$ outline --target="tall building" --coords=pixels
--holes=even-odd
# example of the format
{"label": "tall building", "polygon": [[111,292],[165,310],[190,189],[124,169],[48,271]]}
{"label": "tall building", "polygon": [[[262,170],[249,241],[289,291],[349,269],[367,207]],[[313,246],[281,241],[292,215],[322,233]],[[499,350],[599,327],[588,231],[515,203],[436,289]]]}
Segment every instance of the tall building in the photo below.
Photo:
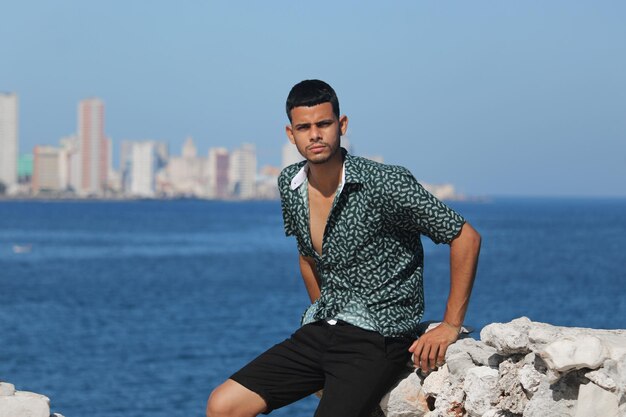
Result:
{"label": "tall building", "polygon": [[18,159],[18,183],[26,183],[30,184],[33,168],[33,154],[27,154],[21,155]]}
{"label": "tall building", "polygon": [[225,199],[229,197],[229,186],[230,156],[227,149],[223,148],[210,148],[208,155],[207,173],[208,181],[208,194],[209,198],[220,199]]}
{"label": "tall building", "polygon": [[241,147],[234,150],[231,157],[230,172],[230,185],[231,193],[235,198],[244,199],[251,199],[256,197],[256,173],[257,167],[256,148],[254,144],[244,143]]}
{"label": "tall building", "polygon": [[78,108],[78,136],[80,147],[80,187],[79,191],[84,194],[102,194],[106,189],[108,177],[109,162],[110,160],[109,156],[111,144],[110,140],[105,137],[104,128],[104,104],[99,98],[91,98],[80,101]]}
{"label": "tall building", "polygon": [[163,193],[174,196],[205,197],[207,193],[206,175],[205,174],[207,162],[206,158],[197,157],[197,149],[192,138],[188,136],[182,148],[182,156],[178,157],[170,157],[162,180]]}
{"label": "tall building", "polygon": [[18,144],[18,96],[14,93],[0,93],[0,181],[9,191],[17,185],[17,164],[19,147]]}
{"label": "tall building", "polygon": [[182,150],[182,157],[188,160],[190,160],[197,157],[197,149],[194,142],[192,137],[190,136],[188,137],[187,137],[183,145]]}
{"label": "tall building", "polygon": [[71,136],[60,138],[59,166],[60,164],[60,189],[75,192],[81,189],[81,165],[80,144],[77,136]]}
{"label": "tall building", "polygon": [[121,167],[122,183],[123,190],[130,195],[142,197],[153,197],[157,194],[156,179],[158,171],[164,166],[167,159],[167,144],[154,141],[123,141],[121,147],[122,151],[120,160],[122,161]]}
{"label": "tall building", "polygon": [[60,175],[60,169],[59,148],[48,146],[41,146],[37,145],[34,149],[33,171],[32,180],[32,190],[34,194],[38,194],[42,192],[57,191],[61,190]]}

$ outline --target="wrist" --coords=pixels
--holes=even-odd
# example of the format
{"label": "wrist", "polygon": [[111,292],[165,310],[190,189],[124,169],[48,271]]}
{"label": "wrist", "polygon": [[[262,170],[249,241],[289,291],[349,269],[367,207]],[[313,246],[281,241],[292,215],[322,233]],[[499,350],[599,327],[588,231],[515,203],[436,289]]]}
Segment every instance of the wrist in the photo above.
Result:
{"label": "wrist", "polygon": [[462,326],[456,326],[444,320],[443,322],[442,320],[442,324],[454,330],[457,334],[457,335],[461,333],[461,330]]}

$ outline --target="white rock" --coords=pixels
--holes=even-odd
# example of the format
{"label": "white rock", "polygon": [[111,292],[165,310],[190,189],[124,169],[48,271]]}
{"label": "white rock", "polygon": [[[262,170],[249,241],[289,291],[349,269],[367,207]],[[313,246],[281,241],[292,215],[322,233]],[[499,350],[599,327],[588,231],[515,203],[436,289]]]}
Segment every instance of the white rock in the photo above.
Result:
{"label": "white rock", "polygon": [[423,383],[422,388],[423,393],[425,397],[431,396],[436,397],[442,392],[444,385],[450,376],[448,366],[444,364],[441,368],[434,372],[431,372],[425,379]]}
{"label": "white rock", "polygon": [[465,377],[466,372],[476,366],[469,353],[457,347],[456,348],[456,343],[449,347],[446,353],[446,364],[451,375],[457,380],[462,381]]}
{"label": "white rock", "polygon": [[491,405],[497,399],[497,392],[496,388],[498,379],[498,371],[489,367],[482,366],[471,369],[466,373],[463,389],[466,393],[465,408],[469,415],[473,417],[480,417],[492,408]]}
{"label": "white rock", "polygon": [[49,406],[50,400],[47,396],[40,394],[32,392],[26,391],[16,391],[14,396],[21,397],[35,399],[45,401]]}
{"label": "white rock", "polygon": [[620,360],[607,360],[600,369],[585,374],[591,381],[600,387],[615,394],[617,398],[619,406],[618,405],[619,410],[617,415],[621,417],[626,416],[626,357],[622,357]]}
{"label": "white rock", "polygon": [[4,382],[0,382],[0,396],[11,396],[15,394],[15,388],[13,384],[8,383]]}
{"label": "white rock", "polygon": [[14,396],[0,396],[0,417],[49,417],[50,415],[49,399],[44,396],[27,392],[16,391]]}
{"label": "white rock", "polygon": [[561,372],[566,372],[573,369],[580,369],[584,368],[597,369],[610,357],[610,352],[604,345],[602,340],[597,337],[589,335],[580,335],[576,336],[566,336],[546,346],[539,354],[546,363],[549,368]]}
{"label": "white rock", "polygon": [[467,351],[475,364],[478,366],[488,366],[496,368],[503,359],[503,358],[497,355],[496,349],[482,342],[471,339],[464,339],[461,344],[468,349]]}
{"label": "white rock", "polygon": [[450,417],[450,415],[446,412],[436,409],[436,410],[431,411],[428,413],[423,416],[425,417]]}
{"label": "white rock", "polygon": [[542,350],[547,345],[564,336],[564,332],[567,332],[566,328],[551,325],[543,323],[532,322],[531,327],[529,330],[529,340],[530,346],[536,350]]}
{"label": "white rock", "polygon": [[528,399],[519,379],[519,372],[525,363],[522,361],[516,362],[510,359],[500,363],[499,370],[499,378],[497,382],[498,396],[496,400],[498,408],[515,414],[522,414],[527,403]]}
{"label": "white rock", "polygon": [[[435,410],[421,414],[425,408],[417,414],[403,414],[407,416],[442,417],[462,416],[475,417],[592,417],[601,415],[605,417],[626,417],[626,330],[602,330],[561,327],[532,322],[526,318],[520,318],[509,323],[488,325],[481,334],[485,342],[462,338],[449,347],[446,356],[446,365],[423,380],[422,393],[432,408],[432,397],[435,397]],[[600,411],[593,411],[599,402],[605,405]],[[495,366],[500,372],[496,374]]]}
{"label": "white rock", "polygon": [[604,369],[616,383],[616,393],[618,396],[620,406],[619,407],[619,416],[626,416],[626,357],[622,357],[619,361],[612,360],[605,362]]}
{"label": "white rock", "polygon": [[441,391],[435,400],[435,410],[438,414],[439,415],[448,417],[451,416],[462,415],[464,408],[465,393],[463,389],[463,384],[454,378],[450,378],[445,381]]}
{"label": "white rock", "polygon": [[618,398],[615,394],[605,390],[593,383],[589,383],[580,386],[577,407],[575,417],[618,417]]}
{"label": "white rock", "polygon": [[481,339],[486,344],[495,348],[498,354],[504,355],[519,354],[525,354],[530,352],[530,346],[529,333],[531,322],[528,318],[523,317],[504,324],[502,323],[495,323],[484,327],[480,333]]}
{"label": "white rock", "polygon": [[595,383],[607,389],[611,390],[610,384],[607,380],[609,379],[614,382],[615,386],[614,391],[624,400],[619,402],[622,403],[626,406],[626,357],[622,357],[620,360],[608,360],[603,364],[603,368],[597,371],[607,376],[606,379],[596,379]]}
{"label": "white rock", "polygon": [[384,396],[380,403],[381,408],[386,417],[421,417],[429,411],[425,397],[422,392],[421,381],[415,372],[411,372],[409,376],[400,381],[391,391]]}
{"label": "white rock", "polygon": [[523,417],[574,417],[576,407],[578,390],[578,382],[571,378],[566,377],[559,380],[556,384],[552,385],[545,379],[541,382],[536,392],[532,397],[526,406],[523,413]]}
{"label": "white rock", "polygon": [[585,376],[587,378],[592,382],[600,387],[605,389],[609,391],[615,392],[617,388],[617,384],[613,379],[610,373],[607,369],[606,361],[602,368],[592,371],[586,373]]}
{"label": "white rock", "polygon": [[591,336],[596,337],[601,340],[602,345],[606,348],[608,357],[616,360],[626,354],[626,330],[607,330],[571,327],[560,327],[544,323],[532,322],[529,334],[530,346],[533,351],[541,351],[548,345],[559,339],[572,337],[577,338],[583,336]]}
{"label": "white rock", "polygon": [[507,414],[504,412],[500,410],[495,409],[491,409],[482,415],[482,417],[507,417]]}
{"label": "white rock", "polygon": [[[533,353],[530,353],[525,357],[523,366],[519,371],[518,375],[520,383],[530,398],[537,390],[542,380],[546,378],[538,369],[543,369],[543,361]],[[539,365],[538,361],[542,361]]]}
{"label": "white rock", "polygon": [[532,322],[525,316],[507,323],[496,323],[486,326],[481,332],[481,340],[497,349],[499,353],[507,354],[524,353],[524,348],[535,352],[542,351],[548,345],[559,339],[566,337],[578,337],[587,335],[599,338],[608,352],[609,357],[616,360],[626,354],[626,330],[603,330],[584,328],[554,326],[546,323]]}
{"label": "white rock", "polygon": [[446,361],[448,361],[448,356],[453,356],[461,353],[467,355],[469,355],[475,366],[486,366],[497,367],[502,358],[496,356],[497,352],[495,348],[487,345],[483,342],[470,338],[464,338],[450,345],[446,353]]}

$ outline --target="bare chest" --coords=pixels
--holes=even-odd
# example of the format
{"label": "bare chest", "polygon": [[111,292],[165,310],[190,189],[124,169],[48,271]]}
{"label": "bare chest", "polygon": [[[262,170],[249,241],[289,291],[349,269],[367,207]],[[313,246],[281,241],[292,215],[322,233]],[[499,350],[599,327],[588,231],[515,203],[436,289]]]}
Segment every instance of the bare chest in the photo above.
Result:
{"label": "bare chest", "polygon": [[323,195],[316,190],[309,187],[309,222],[311,239],[314,250],[320,255],[322,254],[322,248],[324,233],[329,215],[331,210],[334,198],[334,195],[327,197]]}

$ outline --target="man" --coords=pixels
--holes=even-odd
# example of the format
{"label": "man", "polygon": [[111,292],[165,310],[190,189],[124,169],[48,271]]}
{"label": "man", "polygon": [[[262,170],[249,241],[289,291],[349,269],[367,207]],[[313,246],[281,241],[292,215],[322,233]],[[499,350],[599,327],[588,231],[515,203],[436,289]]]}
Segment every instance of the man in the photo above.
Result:
{"label": "man", "polygon": [[[301,273],[312,304],[303,317],[303,326],[288,339],[265,352],[213,391],[207,405],[207,417],[257,416],[324,389],[315,417],[366,417],[396,380],[410,358],[424,373],[442,365],[447,347],[457,339],[467,308],[475,274],[481,237],[463,218],[425,191],[405,168],[380,164],[350,155],[340,146],[340,138],[348,128],[348,117],[340,115],[338,97],[329,85],[319,80],[305,80],[293,87],[287,99],[287,114],[291,123],[286,127],[287,135],[306,161],[286,167],[278,178],[286,235],[296,235]],[[423,291],[422,280],[423,258],[420,234],[425,234],[436,243],[450,243],[451,286],[445,314],[441,324],[416,340],[418,324],[423,312]]]}

